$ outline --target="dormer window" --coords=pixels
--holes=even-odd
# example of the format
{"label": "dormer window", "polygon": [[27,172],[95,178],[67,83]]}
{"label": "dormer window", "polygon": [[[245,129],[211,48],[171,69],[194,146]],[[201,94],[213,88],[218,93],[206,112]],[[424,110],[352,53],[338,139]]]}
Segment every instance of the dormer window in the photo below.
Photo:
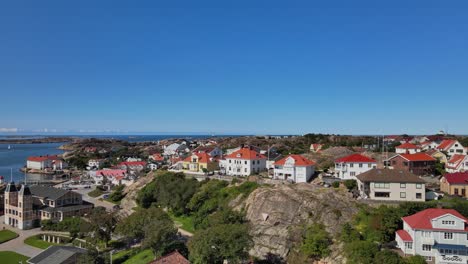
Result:
{"label": "dormer window", "polygon": [[451,220],[442,220],[442,224],[445,225],[455,225],[455,221]]}
{"label": "dormer window", "polygon": [[241,157],[241,154],[237,154],[236,157],[239,158]]}

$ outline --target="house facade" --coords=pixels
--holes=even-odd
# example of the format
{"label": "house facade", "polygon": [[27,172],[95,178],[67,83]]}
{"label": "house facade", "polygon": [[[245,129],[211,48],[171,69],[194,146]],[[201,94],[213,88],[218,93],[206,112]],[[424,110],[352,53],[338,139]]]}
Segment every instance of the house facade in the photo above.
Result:
{"label": "house facade", "polygon": [[304,182],[308,182],[311,178],[315,172],[315,162],[307,159],[300,155],[289,155],[279,160],[274,163],[274,178],[276,179],[289,180],[297,183]]}
{"label": "house facade", "polygon": [[204,152],[199,152],[201,153],[195,153],[189,156],[183,160],[182,169],[186,172],[191,172],[202,173],[210,171],[213,171],[218,169],[218,162],[217,162],[208,154]]}
{"label": "house facade", "polygon": [[118,167],[123,170],[125,170],[130,173],[131,172],[139,172],[146,168],[147,162],[141,161],[126,161],[118,164]]}
{"label": "house facade", "polygon": [[437,148],[438,150],[446,152],[449,157],[450,157],[456,154],[460,154],[464,155],[467,154],[465,149],[463,145],[462,146],[458,140],[450,139],[446,139],[442,141]]}
{"label": "house facade", "polygon": [[62,170],[67,168],[68,166],[66,162],[61,158],[57,156],[53,155],[55,156],[36,156],[28,157],[27,159],[27,163],[26,167],[29,169],[42,170]]}
{"label": "house facade", "polygon": [[337,175],[337,177],[343,180],[353,179],[356,180],[356,176],[360,174],[370,170],[377,167],[377,162],[373,159],[363,155],[359,154],[354,154],[335,160],[335,172]]}
{"label": "house facade", "polygon": [[403,229],[397,231],[395,240],[398,246],[404,255],[420,255],[424,257],[428,263],[445,264],[467,263],[467,251],[468,241],[467,237],[468,233],[467,224],[468,220],[458,212],[452,209],[446,209],[430,208],[409,216],[403,217]]}
{"label": "house facade", "polygon": [[425,201],[425,181],[421,179],[417,176],[409,172],[400,170],[380,169],[373,169],[357,176],[357,182],[361,198],[386,201],[417,201],[421,202]]}
{"label": "house facade", "polygon": [[223,163],[225,167],[224,169],[227,175],[238,176],[250,176],[248,175],[259,173],[266,170],[266,157],[256,151],[250,147],[243,147],[238,150],[233,152],[225,157],[225,162]]}
{"label": "house facade", "polygon": [[199,146],[192,151],[192,153],[205,153],[212,157],[221,157],[223,153],[221,149],[215,146]]}
{"label": "house facade", "polygon": [[447,155],[440,151],[435,149],[432,149],[425,152],[425,153],[431,156],[437,160],[441,163],[447,163],[448,159],[447,160]]}
{"label": "house facade", "polygon": [[21,229],[30,229],[37,226],[43,220],[61,221],[66,217],[81,216],[90,212],[93,208],[93,204],[83,202],[80,194],[74,192],[56,188],[43,186],[33,186],[21,185],[19,188],[12,182],[7,185],[5,190],[4,209],[5,207],[4,223],[11,226]]}
{"label": "house facade", "polygon": [[445,168],[447,172],[451,173],[468,171],[468,155],[456,154],[452,156],[450,160],[447,161]]}
{"label": "house facade", "polygon": [[420,147],[410,143],[406,142],[406,143],[400,145],[396,147],[395,148],[395,152],[398,154],[413,154],[421,151],[421,149]]}
{"label": "house facade", "polygon": [[417,175],[430,175],[434,174],[435,170],[436,159],[425,153],[417,153],[415,154],[399,154],[392,157],[388,159],[386,163],[388,167],[392,169],[403,170],[410,172]]}
{"label": "house facade", "polygon": [[449,173],[444,175],[440,180],[440,190],[450,195],[460,196],[463,197],[468,198],[468,172],[458,172],[454,173]]}
{"label": "house facade", "polygon": [[314,143],[310,145],[310,151],[313,152],[318,152],[322,150],[323,146],[323,144],[320,144]]}

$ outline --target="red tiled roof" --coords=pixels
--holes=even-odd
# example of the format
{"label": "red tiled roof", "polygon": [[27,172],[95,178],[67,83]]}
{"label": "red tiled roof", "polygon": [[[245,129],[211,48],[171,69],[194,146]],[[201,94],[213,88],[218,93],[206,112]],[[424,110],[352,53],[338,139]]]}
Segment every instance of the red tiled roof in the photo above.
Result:
{"label": "red tiled roof", "polygon": [[448,150],[454,143],[455,145],[456,140],[446,139],[441,142],[437,148],[437,149],[444,150]]}
{"label": "red tiled roof", "polygon": [[315,165],[315,162],[311,160],[307,159],[300,155],[288,155],[282,159],[275,162],[274,164],[277,165],[284,165],[287,159],[290,158],[294,159],[295,163],[294,165],[297,166],[310,166]]}
{"label": "red tiled roof", "polygon": [[54,155],[52,156],[34,156],[28,157],[28,159],[26,160],[31,161],[40,162],[48,160],[60,160],[60,158],[58,156]]}
{"label": "red tiled roof", "polygon": [[210,155],[206,153],[202,152],[200,153],[194,153],[193,155],[189,156],[183,160],[186,162],[192,162],[192,156],[195,155],[198,157],[198,163],[208,163],[210,160]]}
{"label": "red tiled roof", "polygon": [[458,163],[459,163],[465,159],[466,155],[458,154],[454,154],[450,160],[449,159],[448,163],[455,163],[457,167]]}
{"label": "red tiled roof", "polygon": [[253,160],[266,159],[266,157],[264,155],[260,154],[254,150],[248,147],[244,147],[226,156],[227,159],[234,159]]}
{"label": "red tiled roof", "polygon": [[465,217],[455,210],[451,209],[446,209],[430,208],[409,216],[404,217],[401,219],[414,229],[433,229],[431,222],[432,219],[448,214],[450,214],[462,219],[466,222],[468,221]]}
{"label": "red tiled roof", "polygon": [[411,237],[407,231],[403,230],[399,230],[395,233],[402,239],[400,240],[407,241],[413,241],[412,237]]}
{"label": "red tiled roof", "polygon": [[343,162],[348,163],[375,163],[377,162],[373,159],[363,155],[359,154],[353,154],[336,160],[335,162],[339,163]]}
{"label": "red tiled roof", "polygon": [[109,176],[113,176],[113,177],[127,174],[125,170],[117,169],[111,169],[109,170],[100,170],[96,171],[96,175],[104,176],[108,177]]}
{"label": "red tiled roof", "polygon": [[425,153],[417,153],[413,154],[399,154],[400,156],[409,161],[435,161],[436,159],[429,155]]}
{"label": "red tiled roof", "polygon": [[173,251],[175,252],[170,253],[155,260],[148,263],[149,264],[190,264],[190,262],[183,256],[177,251]]}
{"label": "red tiled roof", "polygon": [[417,149],[421,148],[417,146],[408,142],[407,142],[403,144],[396,147],[396,148],[401,149]]}
{"label": "red tiled roof", "polygon": [[162,157],[162,155],[158,153],[156,153],[152,155],[153,160],[158,161],[164,161],[164,157]]}
{"label": "red tiled roof", "polygon": [[468,172],[458,172],[456,173],[450,173],[446,174],[443,176],[449,184],[468,184]]}

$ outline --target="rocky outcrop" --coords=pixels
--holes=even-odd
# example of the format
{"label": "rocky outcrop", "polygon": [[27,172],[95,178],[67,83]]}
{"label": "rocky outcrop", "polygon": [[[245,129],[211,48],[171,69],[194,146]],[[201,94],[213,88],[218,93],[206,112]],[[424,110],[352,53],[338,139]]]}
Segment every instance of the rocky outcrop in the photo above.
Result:
{"label": "rocky outcrop", "polygon": [[[323,224],[332,237],[337,237],[344,223],[349,222],[358,210],[351,194],[342,189],[329,189],[311,184],[295,184],[293,185],[279,185],[272,187],[263,187],[252,192],[245,202],[246,212],[247,219],[251,222],[251,233],[254,242],[254,246],[250,252],[251,255],[259,258],[264,258],[274,256],[280,259],[286,259],[294,246],[301,242],[302,238],[302,232],[307,225],[316,222]],[[338,251],[335,251],[327,260],[331,263],[341,263],[345,261]],[[339,244],[331,246],[334,248],[339,248]]]}
{"label": "rocky outcrop", "polygon": [[140,190],[154,179],[153,172],[149,172],[145,177],[141,177],[135,182],[131,185],[124,188],[123,192],[127,195],[122,199],[121,204],[121,208],[120,213],[124,214],[125,215],[129,215],[133,212],[133,208],[137,207],[136,199],[138,194],[139,189]]}

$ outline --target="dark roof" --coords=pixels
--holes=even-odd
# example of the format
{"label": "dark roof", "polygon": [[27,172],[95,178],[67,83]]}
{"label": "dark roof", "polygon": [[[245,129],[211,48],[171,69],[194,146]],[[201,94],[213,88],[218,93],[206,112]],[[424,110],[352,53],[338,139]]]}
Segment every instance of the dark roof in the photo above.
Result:
{"label": "dark roof", "polygon": [[378,182],[399,183],[425,183],[425,181],[421,179],[417,176],[407,171],[400,170],[382,169],[373,169],[366,172],[360,174],[356,176],[360,181],[365,182]]}
{"label": "dark roof", "polygon": [[10,182],[9,184],[8,182],[7,188],[6,186],[5,192],[17,192],[17,188],[14,182]]}
{"label": "dark roof", "polygon": [[83,209],[88,208],[92,208],[93,206],[93,204],[85,202],[82,203],[84,204],[75,205],[71,205],[60,207],[45,207],[40,211],[53,212],[68,212]]}
{"label": "dark roof", "polygon": [[56,188],[47,186],[43,186],[35,185],[30,187],[30,190],[33,195],[36,196],[53,200],[55,200],[63,196],[69,192],[71,191]]}
{"label": "dark roof", "polygon": [[21,187],[20,192],[19,190],[19,195],[31,195],[31,193],[30,189],[27,185],[23,184]]}
{"label": "dark roof", "polygon": [[78,254],[84,254],[87,252],[85,249],[68,246],[51,246],[34,257],[28,260],[28,263],[35,264],[51,264],[74,263],[78,262],[68,262],[68,260],[72,258]]}

